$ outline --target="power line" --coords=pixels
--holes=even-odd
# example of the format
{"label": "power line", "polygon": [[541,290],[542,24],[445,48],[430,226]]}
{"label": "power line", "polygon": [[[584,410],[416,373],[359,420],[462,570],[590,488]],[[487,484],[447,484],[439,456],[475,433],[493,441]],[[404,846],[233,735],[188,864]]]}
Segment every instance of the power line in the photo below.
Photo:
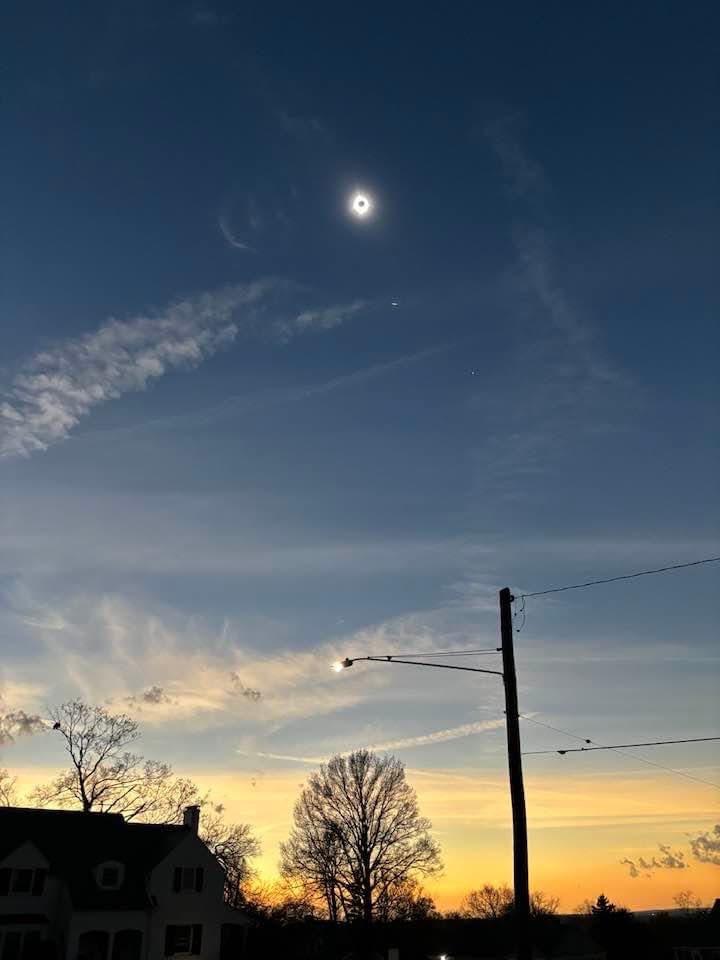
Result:
{"label": "power line", "polygon": [[520,718],[527,721],[554,731],[561,734],[585,743],[591,744],[593,741],[587,738],[579,736],[563,729],[561,729],[529,716],[520,714]]}
{"label": "power line", "polygon": [[391,655],[395,657],[413,658],[422,657],[441,658],[496,654],[500,652],[500,648],[479,648],[475,649],[442,651],[438,652],[425,651],[420,653],[400,653]]}
{"label": "power line", "polygon": [[518,598],[522,600],[532,597],[536,597],[603,584],[632,579],[644,576],[687,568],[720,561],[719,556],[689,562],[670,565],[658,568],[603,579],[599,579],[523,594]]}
{"label": "power line", "polygon": [[[668,767],[635,754],[628,753],[616,746],[609,746],[604,749],[610,749],[619,754],[634,761],[638,761],[689,780],[713,787],[715,789],[720,789],[720,784],[697,777],[676,769]],[[519,715],[522,719],[547,728],[576,740],[601,748],[603,745],[598,744],[588,738],[579,736],[569,731],[558,728],[526,715]]]}
{"label": "power line", "polygon": [[614,750],[622,748],[627,748],[651,746],[705,742],[720,740],[720,736],[709,737],[655,741],[647,742],[631,743],[603,746],[596,746],[573,748],[530,751],[525,752],[523,755],[534,755],[551,754],[556,753],[562,755],[567,753],[597,751],[598,750]]}

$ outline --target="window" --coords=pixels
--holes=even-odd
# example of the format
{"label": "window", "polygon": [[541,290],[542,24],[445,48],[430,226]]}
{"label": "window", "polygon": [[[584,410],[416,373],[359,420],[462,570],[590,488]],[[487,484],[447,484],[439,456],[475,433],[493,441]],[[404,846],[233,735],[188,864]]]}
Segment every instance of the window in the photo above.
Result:
{"label": "window", "polygon": [[99,930],[90,930],[82,933],[79,938],[77,956],[78,960],[106,960],[108,952],[109,940],[109,935],[107,931]]}
{"label": "window", "polygon": [[11,893],[16,894],[23,894],[30,893],[32,887],[33,873],[33,869],[15,869],[13,872],[11,888]]}
{"label": "window", "polygon": [[142,931],[134,929],[127,929],[118,931],[114,934],[112,950],[112,960],[140,960],[142,943]]}
{"label": "window", "polygon": [[173,877],[173,890],[176,892],[201,892],[203,888],[204,878],[204,868],[200,867],[175,867]]}
{"label": "window", "polygon": [[110,890],[116,890],[122,885],[124,877],[124,865],[116,861],[107,861],[96,866],[94,870],[94,874],[98,885],[101,889]]}
{"label": "window", "polygon": [[100,885],[104,887],[117,887],[119,884],[120,870],[116,867],[103,867],[101,874]]}
{"label": "window", "polygon": [[39,951],[42,940],[40,930],[28,930],[24,932],[7,930],[5,936],[0,930],[0,960],[36,960],[40,955]]}
{"label": "window", "polygon": [[5,896],[13,894],[24,895],[41,896],[44,889],[47,870],[39,868],[34,869],[24,868],[2,868],[0,872],[0,896]]}
{"label": "window", "polygon": [[165,956],[186,955],[200,955],[202,947],[202,925],[168,925],[166,929],[165,944]]}

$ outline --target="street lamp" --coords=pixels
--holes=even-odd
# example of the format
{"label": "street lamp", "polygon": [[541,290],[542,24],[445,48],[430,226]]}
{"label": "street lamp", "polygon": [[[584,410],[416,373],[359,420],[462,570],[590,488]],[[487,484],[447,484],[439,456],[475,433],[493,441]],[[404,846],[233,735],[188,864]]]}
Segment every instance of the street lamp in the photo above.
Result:
{"label": "street lamp", "polygon": [[502,654],[503,670],[501,671],[407,659],[395,655],[348,657],[333,664],[332,669],[339,673],[360,661],[389,663],[496,675],[502,677],[504,685],[509,778],[513,824],[514,894],[514,905],[518,936],[518,960],[531,960],[531,946],[529,932],[530,907],[526,810],[522,769],[516,675],[513,642],[512,611],[511,604],[514,599],[509,588],[503,588],[499,593],[501,647],[496,650]]}

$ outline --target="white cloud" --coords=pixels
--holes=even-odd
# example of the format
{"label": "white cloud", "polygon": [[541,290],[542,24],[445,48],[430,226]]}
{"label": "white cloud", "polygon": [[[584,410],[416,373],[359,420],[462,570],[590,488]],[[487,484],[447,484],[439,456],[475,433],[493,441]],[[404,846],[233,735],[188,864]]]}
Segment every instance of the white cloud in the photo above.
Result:
{"label": "white cloud", "polygon": [[249,244],[239,239],[234,233],[226,217],[221,215],[218,219],[218,226],[223,236],[231,247],[249,252],[254,252],[254,248]]}
{"label": "white cloud", "polygon": [[[172,370],[192,368],[236,339],[242,327],[250,327],[258,304],[278,283],[270,281],[259,281],[245,286],[236,285],[171,304],[161,312],[124,321],[111,319],[96,331],[68,341],[34,356],[15,377],[0,407],[0,457],[28,456],[66,438],[74,427],[97,406],[131,392],[144,390],[148,385]],[[302,333],[335,327],[362,308],[365,302],[358,300],[349,304],[302,312],[291,320],[276,321],[270,328],[275,338],[283,343]]]}
{"label": "white cloud", "polygon": [[497,720],[479,721],[468,723],[454,727],[433,731],[429,733],[367,745],[367,749],[378,752],[419,747],[456,740],[486,732],[503,728],[506,724],[502,718]]}
{"label": "white cloud", "polygon": [[305,311],[299,314],[293,319],[276,323],[274,329],[281,342],[290,339],[296,334],[312,330],[327,330],[338,326],[366,306],[366,301],[358,299],[347,304]]}
{"label": "white cloud", "polygon": [[[360,749],[365,749],[376,752],[381,752],[422,747],[439,743],[443,743],[503,728],[505,724],[504,719],[485,721],[479,721],[434,731],[424,734],[369,744],[341,752],[341,756],[348,756],[353,752]],[[312,756],[285,754],[270,752],[237,750],[238,754],[255,756],[259,758],[302,763],[316,765],[326,762],[331,758],[327,756]]]}
{"label": "white cloud", "polygon": [[404,355],[392,360],[371,365],[346,374],[342,374],[329,380],[304,389],[292,398],[296,399],[329,393],[336,390],[356,386],[400,370],[450,349],[456,344],[446,343],[427,348]]}
{"label": "white cloud", "polygon": [[127,321],[109,320],[98,330],[37,354],[14,379],[6,402],[0,405],[0,456],[27,456],[67,437],[72,428],[96,406],[129,392],[139,391],[170,370],[194,366],[236,338],[239,328],[235,312],[258,301],[269,289],[265,282],[246,286],[235,286],[175,303],[156,315],[141,316]]}
{"label": "white cloud", "polygon": [[[305,718],[326,716],[351,707],[391,697],[392,702],[425,700],[434,683],[429,669],[399,689],[393,669],[354,669],[339,676],[330,669],[333,662],[346,656],[431,651],[456,645],[457,640],[442,630],[442,616],[406,615],[300,651],[283,645],[265,653],[263,643],[276,643],[260,625],[225,624],[219,634],[197,620],[167,610],[147,610],[116,595],[80,596],[54,607],[46,604],[34,611],[27,595],[21,615],[33,641],[32,676],[45,681],[44,700],[53,703],[78,695],[91,702],[105,702],[117,709],[139,711],[145,724],[192,724],[193,729],[241,724],[248,736],[264,736]],[[404,741],[408,746],[452,739],[493,727],[482,721]],[[469,709],[475,702],[476,690],[459,680],[453,687],[453,702],[461,696]],[[24,665],[18,660],[15,677],[19,677]],[[246,634],[253,636],[253,648],[243,639]],[[53,627],[59,620],[65,625],[61,631]]]}
{"label": "white cloud", "polygon": [[567,294],[555,277],[554,263],[548,234],[545,229],[537,226],[525,226],[514,230],[514,239],[523,272],[530,288],[535,294],[554,327],[569,340],[578,342],[587,338],[590,334],[588,327],[580,317],[577,309],[570,301]]}

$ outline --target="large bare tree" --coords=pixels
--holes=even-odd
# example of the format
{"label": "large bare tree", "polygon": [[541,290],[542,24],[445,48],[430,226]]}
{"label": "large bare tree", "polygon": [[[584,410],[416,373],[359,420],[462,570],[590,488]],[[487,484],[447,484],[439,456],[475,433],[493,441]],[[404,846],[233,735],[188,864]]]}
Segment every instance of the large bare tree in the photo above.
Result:
{"label": "large bare tree", "polygon": [[435,874],[441,869],[439,847],[430,834],[431,822],[420,816],[415,791],[406,781],[403,763],[391,756],[382,757],[365,749],[346,756],[336,756],[310,777],[295,806],[293,827],[288,841],[281,846],[281,873],[290,882],[298,884],[324,902],[331,918],[360,919],[367,922],[391,913],[393,896],[407,893],[407,882],[417,877]]}
{"label": "large bare tree", "polygon": [[49,783],[37,786],[30,796],[40,807],[52,804],[63,807],[79,807],[86,812],[120,812],[126,820],[143,820],[171,824],[181,820],[184,807],[200,801],[197,788],[189,779],[175,777],[170,764],[146,759],[129,749],[140,737],[139,723],[125,714],[113,714],[101,706],[89,705],[76,698],[50,710],[49,718],[53,728],[62,739],[70,761],[70,767]]}
{"label": "large bare tree", "polygon": [[140,738],[139,723],[125,714],[113,714],[101,706],[89,705],[76,698],[49,711],[49,723],[61,738],[70,760],[70,766],[49,783],[38,786],[31,792],[31,799],[40,806],[78,807],[87,813],[102,812],[121,813],[126,820],[172,824],[183,822],[184,807],[195,804],[202,808],[200,836],[225,870],[225,895],[228,902],[236,906],[242,897],[242,888],[253,875],[250,860],[259,853],[260,846],[248,825],[228,823],[224,818],[222,805],[215,804],[209,794],[202,794],[192,780],[175,776],[170,764],[146,759],[130,749]]}

